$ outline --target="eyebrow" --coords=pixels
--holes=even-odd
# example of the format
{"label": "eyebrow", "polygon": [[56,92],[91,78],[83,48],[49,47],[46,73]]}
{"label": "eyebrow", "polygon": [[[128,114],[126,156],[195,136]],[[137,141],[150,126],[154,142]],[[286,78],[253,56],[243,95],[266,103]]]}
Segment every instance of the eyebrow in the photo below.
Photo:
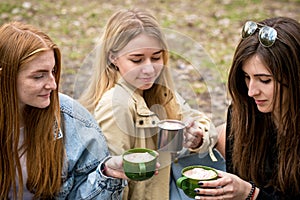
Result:
{"label": "eyebrow", "polygon": [[[262,74],[254,74],[254,77],[266,76],[267,77],[272,77],[272,75],[270,74],[266,74],[260,73]],[[249,74],[243,71],[244,75],[247,74]]]}
{"label": "eyebrow", "polygon": [[33,73],[38,72],[48,72],[50,70],[45,70],[41,69],[41,70],[32,71]]}
{"label": "eyebrow", "polygon": [[[141,54],[137,53],[138,54],[131,54],[128,56],[142,56],[145,54]],[[163,50],[159,50],[159,51],[153,53],[152,55],[156,55],[161,53],[162,51],[163,53]]]}
{"label": "eyebrow", "polygon": [[[46,74],[47,72],[48,74],[49,70],[43,69],[38,69],[40,70],[31,71],[32,74],[39,73],[45,73],[46,71]],[[55,67],[51,69],[50,72],[51,71],[54,69],[55,69],[55,68]]]}
{"label": "eyebrow", "polygon": [[257,77],[261,76],[272,77],[272,75],[268,74],[256,74],[253,76]]}

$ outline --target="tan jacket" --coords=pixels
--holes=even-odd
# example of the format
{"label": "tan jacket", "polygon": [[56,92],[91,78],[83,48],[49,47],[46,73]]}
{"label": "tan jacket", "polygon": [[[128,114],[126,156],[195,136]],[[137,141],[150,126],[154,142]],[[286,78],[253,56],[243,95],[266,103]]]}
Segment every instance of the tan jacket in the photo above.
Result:
{"label": "tan jacket", "polygon": [[[155,113],[149,110],[142,96],[136,93],[126,82],[122,81],[105,93],[99,102],[95,110],[94,115],[102,130],[107,140],[109,149],[112,155],[121,155],[127,150],[133,148],[147,148],[157,150],[156,145],[157,124],[159,120]],[[148,180],[140,182],[128,181],[128,187],[125,188],[123,196],[123,200],[169,200],[169,188],[171,156],[167,153],[160,152],[159,156],[159,160],[161,167],[157,176],[155,176]],[[197,117],[200,127],[205,131],[203,144],[200,148],[192,151],[204,152],[212,149],[217,140],[217,133],[207,117],[201,112],[191,109],[189,105],[186,104],[182,98],[179,95],[177,96],[178,102],[181,106],[184,118],[191,117]]]}

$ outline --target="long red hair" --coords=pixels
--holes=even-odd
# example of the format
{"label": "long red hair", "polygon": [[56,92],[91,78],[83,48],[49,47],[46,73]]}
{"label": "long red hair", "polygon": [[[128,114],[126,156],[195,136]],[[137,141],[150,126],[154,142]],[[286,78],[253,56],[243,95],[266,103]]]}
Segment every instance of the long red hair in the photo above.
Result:
{"label": "long red hair", "polygon": [[[27,189],[34,194],[34,198],[45,199],[51,199],[59,192],[61,185],[61,175],[63,166],[64,148],[63,139],[55,139],[57,133],[60,127],[60,112],[58,94],[58,88],[51,93],[51,103],[46,109],[41,109],[28,106],[22,111],[18,109],[17,82],[17,76],[20,68],[26,63],[38,56],[40,52],[47,50],[53,50],[55,55],[56,71],[55,77],[57,85],[59,85],[61,66],[61,54],[58,48],[47,35],[31,26],[23,24],[19,22],[6,23],[0,27],[0,112],[0,181],[1,185],[0,190],[0,196],[7,198],[10,190],[13,190],[13,199],[22,199],[24,181],[22,173],[22,167],[20,163],[20,153],[26,155],[26,163],[28,178],[26,183]],[[24,142],[21,148],[18,144],[20,139],[20,116],[24,121]],[[17,188],[17,183],[22,187]]]}

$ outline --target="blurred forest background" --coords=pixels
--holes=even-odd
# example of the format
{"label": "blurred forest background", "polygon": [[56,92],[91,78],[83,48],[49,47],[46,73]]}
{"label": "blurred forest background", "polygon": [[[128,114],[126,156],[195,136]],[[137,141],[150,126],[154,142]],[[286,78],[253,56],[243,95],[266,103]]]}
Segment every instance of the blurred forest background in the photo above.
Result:
{"label": "blurred forest background", "polygon": [[300,0],[111,0],[107,1],[101,0],[29,0],[25,1],[17,0],[0,0],[0,24],[10,21],[22,21],[36,26],[46,32],[59,46],[62,52],[63,66],[62,83],[60,91],[74,97],[83,90],[92,70],[88,65],[84,64],[97,43],[107,19],[117,10],[127,8],[144,8],[154,14],[171,39],[170,45],[172,49],[171,58],[177,86],[185,98],[194,106],[212,114],[216,124],[222,123],[228,102],[226,92],[226,81],[228,70],[230,66],[235,47],[240,39],[241,28],[246,20],[258,21],[268,17],[283,16],[290,17],[300,21]]}

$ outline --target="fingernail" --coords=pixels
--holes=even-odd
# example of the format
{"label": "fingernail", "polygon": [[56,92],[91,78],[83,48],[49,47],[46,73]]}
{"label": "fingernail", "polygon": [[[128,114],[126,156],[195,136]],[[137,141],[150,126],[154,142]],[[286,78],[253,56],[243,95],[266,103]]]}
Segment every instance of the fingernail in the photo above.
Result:
{"label": "fingernail", "polygon": [[199,187],[200,186],[203,185],[203,182],[198,182]]}
{"label": "fingernail", "polygon": [[199,193],[201,191],[198,189],[194,189],[195,194],[196,193]]}

